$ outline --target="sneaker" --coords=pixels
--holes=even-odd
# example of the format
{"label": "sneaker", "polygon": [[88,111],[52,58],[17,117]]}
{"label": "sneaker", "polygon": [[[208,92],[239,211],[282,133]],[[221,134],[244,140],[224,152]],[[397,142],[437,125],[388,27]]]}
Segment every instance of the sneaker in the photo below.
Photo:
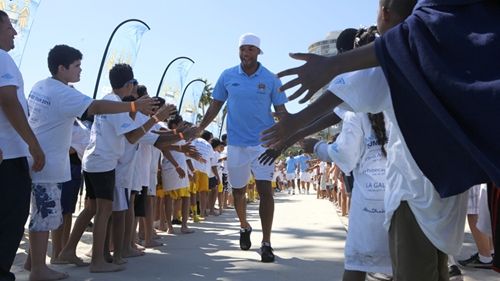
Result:
{"label": "sneaker", "polygon": [[267,263],[274,262],[275,258],[272,247],[268,244],[265,244],[263,243],[260,249],[261,257],[261,262]]}
{"label": "sneaker", "polygon": [[182,221],[180,219],[176,218],[175,217],[172,221],[172,224],[175,225],[181,225],[182,223]]}
{"label": "sneaker", "polygon": [[449,280],[452,281],[463,281],[463,276],[460,269],[459,269],[457,265],[451,265],[449,268]]}
{"label": "sneaker", "polygon": [[245,228],[241,228],[240,231],[240,248],[243,250],[249,250],[251,247],[251,242],[250,235],[252,231],[252,228],[247,229]]}
{"label": "sneaker", "polygon": [[391,276],[385,274],[379,273],[367,273],[366,278],[367,281],[391,281],[393,280]]}
{"label": "sneaker", "polygon": [[480,261],[479,254],[477,253],[473,255],[468,259],[464,260],[459,260],[458,263],[462,266],[467,267],[480,268],[487,269],[491,269],[492,267],[492,259],[490,262],[486,263]]}

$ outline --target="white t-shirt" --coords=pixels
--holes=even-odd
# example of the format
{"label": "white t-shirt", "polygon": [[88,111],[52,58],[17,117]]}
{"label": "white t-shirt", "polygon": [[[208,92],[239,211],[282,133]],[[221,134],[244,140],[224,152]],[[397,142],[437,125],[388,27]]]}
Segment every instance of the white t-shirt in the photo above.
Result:
{"label": "white t-shirt", "polygon": [[45,166],[41,171],[30,174],[34,183],[59,183],[71,180],[70,164],[68,151],[70,149],[73,127],[76,117],[81,117],[93,101],[93,99],[83,94],[77,90],[53,78],[47,78],[36,83],[33,87],[28,97],[29,117],[28,121],[40,144],[45,154]]}
{"label": "white t-shirt", "polygon": [[136,165],[138,156],[138,152],[139,144],[132,144],[125,140],[124,151],[118,161],[115,170],[115,186],[119,188],[126,188],[130,190],[140,190],[138,186],[134,185],[135,173]]}
{"label": "white t-shirt", "polygon": [[[4,159],[12,159],[21,157],[25,157],[29,155],[28,146],[13,127],[0,106],[0,149],[2,150]],[[27,103],[24,94],[24,84],[22,76],[18,68],[13,60],[8,53],[1,49],[0,50],[0,87],[9,86],[15,86],[17,89],[17,97],[22,107],[26,117],[28,116]]]}
{"label": "white t-shirt", "polygon": [[[150,182],[150,169],[152,157],[152,146],[156,141],[159,137],[159,135],[148,132],[143,136],[139,140],[139,148],[137,162],[137,167],[141,183],[140,182],[141,186],[149,186]],[[135,122],[139,128],[151,118],[139,112],[136,116]],[[155,124],[151,129],[156,130],[160,128],[158,124]]]}
{"label": "white t-shirt", "polygon": [[[347,103],[355,112],[368,112],[375,113],[384,111],[386,124],[389,133],[386,148],[388,154],[386,171],[387,179],[385,198],[385,206],[386,216],[385,225],[388,230],[393,213],[399,206],[401,201],[407,201],[421,229],[433,245],[445,253],[453,255],[459,253],[463,240],[468,193],[463,193],[459,195],[441,199],[432,184],[424,175],[415,162],[404,140],[396,119],[388,85],[381,67],[377,67],[343,74],[336,77],[329,86],[329,90]],[[426,134],[424,129],[414,128],[416,130],[422,130],[422,134]]]}
{"label": "white t-shirt", "polygon": [[80,160],[84,157],[83,156],[84,152],[89,143],[90,139],[90,130],[80,121],[76,120],[73,126],[71,141],[71,146],[77,153]]}
{"label": "white t-shirt", "polygon": [[213,156],[213,151],[212,147],[207,141],[202,138],[196,138],[196,139],[191,142],[191,143],[197,150],[206,161],[206,163],[202,163],[193,159],[192,162],[195,169],[208,175],[209,175],[211,168],[211,159]]}
{"label": "white t-shirt", "polygon": [[209,175],[208,173],[209,178],[214,177],[216,176],[213,171],[212,167],[216,167],[216,171],[219,172],[220,168],[218,167],[220,166],[218,160],[220,158],[219,153],[212,149],[212,155],[210,161],[211,162],[210,166]]}
{"label": "white t-shirt", "polygon": [[[104,114],[96,115],[91,130],[90,142],[84,153],[83,161],[82,162],[83,170],[87,172],[106,172],[115,169],[118,159],[123,155],[126,139],[124,134],[140,127],[130,118],[129,113],[118,113],[116,114]],[[112,93],[103,97],[104,100],[121,101],[121,99],[116,94]]]}
{"label": "white t-shirt", "polygon": [[[189,187],[188,168],[185,154],[181,152],[174,150],[170,150],[171,155],[181,169],[183,169],[186,174],[184,178],[180,178],[173,163],[166,158],[162,154],[162,178],[163,186],[164,190],[175,190],[181,188]],[[184,140],[180,140],[173,145],[183,145],[186,143]]]}

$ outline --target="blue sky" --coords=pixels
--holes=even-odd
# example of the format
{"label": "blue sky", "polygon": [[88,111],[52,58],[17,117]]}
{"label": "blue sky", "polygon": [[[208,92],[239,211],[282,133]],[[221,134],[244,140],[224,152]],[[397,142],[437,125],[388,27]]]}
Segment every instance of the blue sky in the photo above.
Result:
{"label": "blue sky", "polygon": [[[375,24],[378,0],[294,0],[286,1],[264,0],[245,1],[235,0],[169,0],[161,1],[143,0],[139,1],[123,0],[42,0],[24,54],[21,68],[25,81],[25,89],[27,94],[35,82],[49,76],[46,60],[48,52],[55,44],[67,44],[80,50],[84,55],[82,63],[83,72],[79,83],[74,86],[88,95],[92,95],[102,54],[109,36],[116,25],[129,18],[136,18],[145,21],[151,28],[143,37],[141,48],[134,69],[136,77],[149,88],[151,92],[155,92],[163,70],[172,59],[178,56],[188,56],[196,62],[191,69],[187,81],[197,78],[205,78],[214,85],[218,77],[223,70],[239,63],[237,44],[240,35],[247,32],[253,32],[261,37],[264,54],[258,58],[266,67],[275,72],[302,64],[288,57],[288,52],[305,52],[311,43],[324,39],[329,31]],[[291,112],[296,112],[302,107],[292,101],[288,107]]]}

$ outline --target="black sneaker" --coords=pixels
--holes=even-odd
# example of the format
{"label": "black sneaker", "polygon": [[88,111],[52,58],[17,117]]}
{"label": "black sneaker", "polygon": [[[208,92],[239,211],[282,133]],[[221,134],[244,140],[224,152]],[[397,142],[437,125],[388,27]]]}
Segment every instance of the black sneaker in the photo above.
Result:
{"label": "black sneaker", "polygon": [[272,247],[271,246],[263,243],[260,249],[261,255],[261,262],[267,263],[274,262],[275,258]]}
{"label": "black sneaker", "polygon": [[390,276],[385,274],[379,273],[367,273],[366,278],[367,281],[391,281],[394,279]]}
{"label": "black sneaker", "polygon": [[491,269],[492,267],[492,259],[490,262],[486,263],[480,261],[479,254],[477,253],[473,255],[468,259],[464,260],[459,260],[458,262],[461,266],[468,267],[478,268],[487,269]]}
{"label": "black sneaker", "polygon": [[243,250],[249,250],[251,247],[251,242],[250,235],[252,231],[252,228],[247,229],[245,228],[241,228],[240,231],[240,248]]}
{"label": "black sneaker", "polygon": [[172,224],[175,225],[181,225],[182,223],[182,221],[177,218],[175,218],[172,220]]}
{"label": "black sneaker", "polygon": [[452,281],[463,281],[463,276],[461,271],[458,267],[457,265],[451,265],[449,268],[449,280]]}

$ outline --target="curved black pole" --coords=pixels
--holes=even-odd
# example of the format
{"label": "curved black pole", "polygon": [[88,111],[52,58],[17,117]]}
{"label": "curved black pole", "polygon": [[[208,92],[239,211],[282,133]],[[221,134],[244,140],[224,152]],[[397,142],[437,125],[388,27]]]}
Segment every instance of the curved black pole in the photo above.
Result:
{"label": "curved black pole", "polygon": [[129,19],[120,23],[113,31],[109,39],[104,52],[99,69],[96,82],[93,97],[94,100],[96,98],[101,75],[107,54],[114,35],[119,28],[126,23],[134,21],[137,22],[144,24],[147,28],[150,31],[150,27],[144,22],[138,19]]}
{"label": "curved black pole", "polygon": [[184,89],[184,90],[182,94],[180,102],[178,107],[178,111],[180,114],[182,105],[184,97],[184,96],[188,87],[193,83],[198,81],[203,82],[206,86],[206,82],[203,80],[199,78],[197,79],[195,79],[189,82]]}
{"label": "curved black pole", "polygon": [[163,81],[169,67],[176,61],[180,59],[186,59],[190,61],[194,64],[195,63],[191,58],[183,56],[181,56],[172,60],[167,66],[164,71],[159,83],[158,88],[156,93],[156,97],[158,97],[160,92]]}

